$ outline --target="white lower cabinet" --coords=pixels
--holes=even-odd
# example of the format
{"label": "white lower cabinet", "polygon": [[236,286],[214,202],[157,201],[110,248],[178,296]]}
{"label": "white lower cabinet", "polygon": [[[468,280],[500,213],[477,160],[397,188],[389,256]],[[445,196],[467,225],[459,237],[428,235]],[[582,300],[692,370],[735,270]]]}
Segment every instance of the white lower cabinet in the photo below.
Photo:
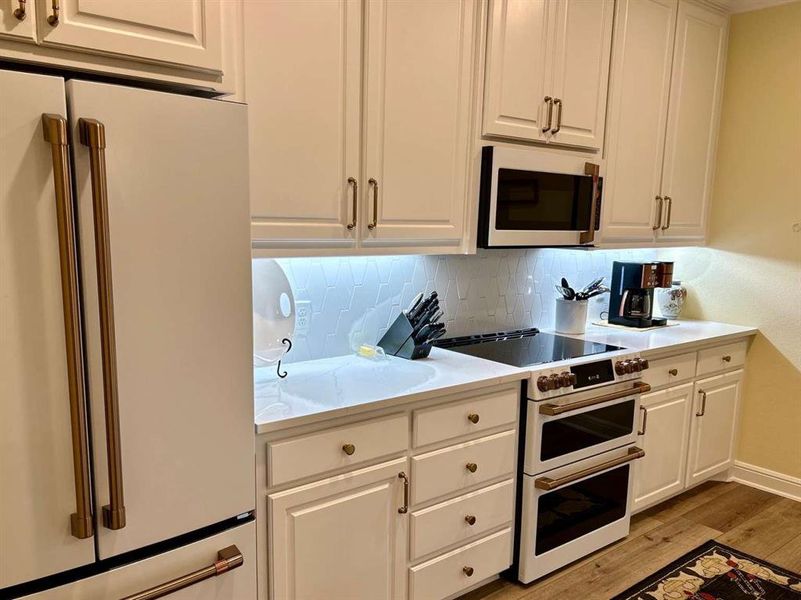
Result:
{"label": "white lower cabinet", "polygon": [[686,482],[688,486],[704,480],[727,469],[733,464],[743,372],[738,370],[727,374],[697,381],[695,387],[694,410],[689,449],[687,476]]}
{"label": "white lower cabinet", "polygon": [[679,493],[684,489],[685,481],[686,457],[690,426],[690,413],[692,402],[693,384],[689,383],[642,396],[641,401],[641,427],[638,445],[645,450],[645,456],[637,465],[637,474],[635,478],[633,509],[639,510]]}
{"label": "white lower cabinet", "polygon": [[408,460],[401,458],[267,496],[268,497],[271,597],[276,600],[339,598],[400,599],[405,597],[405,570],[407,550],[407,515],[398,511],[404,506],[404,485],[399,473],[408,473]]}
{"label": "white lower cabinet", "polygon": [[[417,402],[405,408],[387,409],[367,420],[357,417],[262,436],[258,483],[266,492],[266,524],[260,525],[260,551],[264,557],[259,574],[260,600],[368,600],[443,599],[482,583],[511,565],[515,494],[516,444],[520,387],[518,383]],[[276,470],[278,460],[307,467]]]}

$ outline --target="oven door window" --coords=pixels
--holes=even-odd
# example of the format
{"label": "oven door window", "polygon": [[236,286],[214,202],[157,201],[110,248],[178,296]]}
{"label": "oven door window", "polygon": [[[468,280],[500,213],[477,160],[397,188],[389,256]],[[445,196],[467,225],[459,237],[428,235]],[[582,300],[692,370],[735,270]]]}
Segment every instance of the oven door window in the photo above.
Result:
{"label": "oven door window", "polygon": [[549,231],[583,231],[589,228],[592,197],[592,177],[575,175],[500,168],[498,172],[498,181],[495,229],[502,230]]}
{"label": "oven door window", "polygon": [[635,410],[635,399],[584,412],[573,416],[566,416],[545,422],[542,427],[540,450],[540,460],[545,461],[591,447],[612,440],[629,436],[633,433]]}
{"label": "oven door window", "polygon": [[627,514],[629,480],[631,465],[627,464],[544,494],[539,497],[537,505],[535,555],[540,555],[581,537],[623,518]]}

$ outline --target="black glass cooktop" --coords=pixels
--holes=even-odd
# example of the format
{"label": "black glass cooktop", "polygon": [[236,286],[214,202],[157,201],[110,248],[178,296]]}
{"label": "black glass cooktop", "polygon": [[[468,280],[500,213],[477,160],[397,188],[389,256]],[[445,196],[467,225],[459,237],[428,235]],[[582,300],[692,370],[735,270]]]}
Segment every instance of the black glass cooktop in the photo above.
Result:
{"label": "black glass cooktop", "polygon": [[535,328],[505,332],[449,338],[445,338],[435,341],[434,345],[454,351],[518,367],[523,367],[624,349],[616,346],[541,332]]}

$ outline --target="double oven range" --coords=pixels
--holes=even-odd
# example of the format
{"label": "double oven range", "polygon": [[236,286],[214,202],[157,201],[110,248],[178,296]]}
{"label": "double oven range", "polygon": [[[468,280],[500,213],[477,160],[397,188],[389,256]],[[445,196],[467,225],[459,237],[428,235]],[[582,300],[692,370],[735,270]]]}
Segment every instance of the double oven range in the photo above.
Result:
{"label": "double oven range", "polygon": [[528,583],[628,535],[629,530],[634,461],[645,455],[636,445],[640,415],[640,395],[650,389],[640,378],[649,363],[638,355],[614,346],[529,330],[440,340],[441,347],[530,370],[521,404],[522,423],[519,448],[516,541],[514,573],[521,582]]}

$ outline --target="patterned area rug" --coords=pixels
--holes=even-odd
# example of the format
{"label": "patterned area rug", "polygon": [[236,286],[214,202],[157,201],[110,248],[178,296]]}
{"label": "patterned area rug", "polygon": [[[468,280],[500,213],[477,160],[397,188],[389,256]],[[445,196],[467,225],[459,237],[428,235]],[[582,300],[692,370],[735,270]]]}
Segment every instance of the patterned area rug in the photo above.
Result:
{"label": "patterned area rug", "polygon": [[611,600],[751,600],[756,598],[763,600],[801,600],[801,575],[793,573],[712,540],[685,555],[668,566]]}

